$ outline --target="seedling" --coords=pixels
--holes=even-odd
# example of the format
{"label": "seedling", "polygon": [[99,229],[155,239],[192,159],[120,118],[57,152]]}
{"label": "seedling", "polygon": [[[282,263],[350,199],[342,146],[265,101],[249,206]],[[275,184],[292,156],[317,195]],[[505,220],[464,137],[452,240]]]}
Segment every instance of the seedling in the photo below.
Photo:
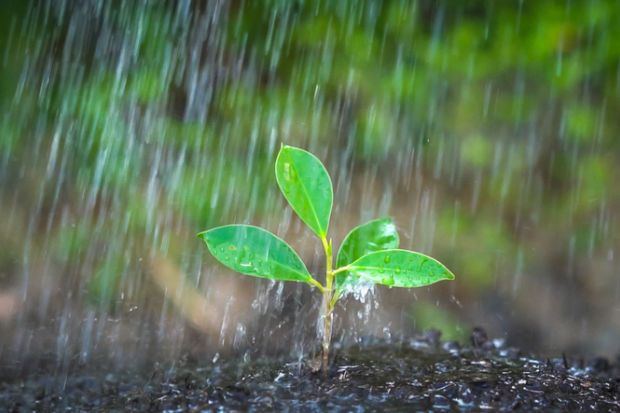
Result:
{"label": "seedling", "polygon": [[297,215],[320,238],[325,254],[326,264],[325,285],[321,283],[311,275],[297,253],[286,242],[270,232],[256,226],[244,225],[229,225],[218,227],[199,233],[198,237],[203,239],[212,255],[224,265],[242,274],[280,281],[305,282],[322,292],[322,370],[327,371],[332,328],[333,311],[337,301],[345,291],[352,289],[360,282],[407,288],[426,286],[442,280],[451,280],[455,277],[446,267],[433,258],[420,253],[399,249],[399,237],[393,221],[389,218],[376,219],[354,228],[344,239],[336,257],[336,268],[333,267],[333,245],[328,230],[333,201],[333,187],[328,173],[318,158],[304,150],[289,146],[283,146],[278,154],[275,165],[276,180],[284,196]]}

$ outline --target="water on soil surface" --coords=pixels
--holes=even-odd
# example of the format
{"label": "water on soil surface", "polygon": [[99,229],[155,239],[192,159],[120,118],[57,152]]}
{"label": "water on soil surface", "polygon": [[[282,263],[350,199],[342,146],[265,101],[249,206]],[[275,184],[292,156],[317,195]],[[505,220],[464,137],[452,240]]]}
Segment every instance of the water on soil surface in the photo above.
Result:
{"label": "water on soil surface", "polygon": [[441,342],[437,334],[427,333],[423,337],[403,343],[374,342],[337,351],[327,378],[311,370],[306,363],[272,359],[252,361],[230,360],[201,366],[188,362],[170,369],[157,367],[148,374],[127,373],[71,374],[62,378],[46,376],[0,385],[0,410],[25,411],[40,409],[47,411],[69,411],[85,409],[89,411],[247,411],[363,411],[380,409],[384,411],[422,410],[453,411],[532,411],[620,411],[620,363],[611,363],[604,359],[572,360],[565,357],[543,359],[523,355],[518,349],[506,346],[501,340],[487,340],[479,330],[474,338],[472,347],[461,347],[453,342]]}

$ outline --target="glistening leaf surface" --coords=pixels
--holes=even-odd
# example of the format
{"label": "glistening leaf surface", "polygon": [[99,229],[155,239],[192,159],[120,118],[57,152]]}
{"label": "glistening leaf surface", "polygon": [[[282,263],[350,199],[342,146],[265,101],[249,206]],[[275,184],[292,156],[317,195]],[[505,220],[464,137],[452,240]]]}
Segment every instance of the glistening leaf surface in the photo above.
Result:
{"label": "glistening leaf surface", "polygon": [[[374,219],[351,230],[344,239],[337,255],[336,264],[338,268],[348,265],[365,255],[376,251],[399,248],[399,237],[394,223],[391,218]],[[354,284],[359,278],[345,272],[336,275],[336,289],[339,290],[346,284]]]}
{"label": "glistening leaf surface", "polygon": [[282,146],[276,160],[275,170],[277,183],[289,204],[303,222],[307,225],[320,237],[325,237],[328,229],[333,200],[333,190],[331,181],[327,171],[318,158],[305,150],[288,146]]}
{"label": "glistening leaf surface", "polygon": [[311,277],[303,262],[293,249],[284,241],[268,231],[258,227],[247,225],[227,225],[207,230],[197,235],[205,241],[209,250],[216,259],[229,268],[243,274],[283,281],[291,281],[310,282]]}
{"label": "glistening leaf surface", "polygon": [[451,280],[455,277],[445,266],[435,259],[420,253],[398,249],[391,249],[374,252],[361,257],[349,265],[349,272],[352,274],[377,284],[381,284],[393,287],[400,287],[409,288],[426,286],[442,280]]}

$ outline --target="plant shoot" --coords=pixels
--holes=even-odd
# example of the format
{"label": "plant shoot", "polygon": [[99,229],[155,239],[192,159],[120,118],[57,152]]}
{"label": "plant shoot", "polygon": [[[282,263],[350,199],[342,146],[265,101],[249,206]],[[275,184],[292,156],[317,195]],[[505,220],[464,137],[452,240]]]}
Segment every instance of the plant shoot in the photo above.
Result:
{"label": "plant shoot", "polygon": [[433,258],[420,253],[399,249],[399,237],[394,224],[390,218],[376,219],[352,229],[344,239],[337,254],[334,268],[332,239],[327,236],[333,202],[333,188],[328,172],[318,158],[304,150],[289,146],[282,146],[275,162],[275,173],[278,186],[291,207],[297,215],[319,238],[324,249],[326,273],[323,284],[310,274],[301,258],[285,241],[268,231],[251,225],[225,225],[199,233],[198,237],[204,240],[211,254],[225,266],[241,274],[281,281],[306,282],[322,293],[322,368],[325,373],[328,367],[334,306],[346,289],[353,289],[357,283],[366,282],[394,287],[412,288],[426,286],[442,280],[451,280],[455,277],[445,266]]}

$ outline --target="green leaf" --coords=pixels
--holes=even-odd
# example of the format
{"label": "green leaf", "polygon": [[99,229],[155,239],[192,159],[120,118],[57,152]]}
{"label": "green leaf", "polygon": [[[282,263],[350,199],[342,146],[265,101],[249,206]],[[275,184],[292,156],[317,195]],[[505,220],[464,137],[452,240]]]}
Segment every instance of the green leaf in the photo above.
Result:
{"label": "green leaf", "polygon": [[[399,248],[399,237],[394,223],[391,218],[374,219],[351,230],[344,239],[337,255],[336,264],[336,268],[344,267],[365,255],[376,251]],[[346,284],[353,284],[359,278],[353,276],[349,273],[341,273],[336,275],[336,289],[339,290]]]}
{"label": "green leaf", "polygon": [[442,280],[451,280],[455,277],[445,266],[436,260],[423,254],[399,249],[392,249],[374,252],[361,257],[348,266],[348,271],[352,274],[374,283],[395,287],[409,288],[426,286]]}
{"label": "green leaf", "polygon": [[287,201],[302,221],[308,225],[320,238],[325,238],[328,229],[333,200],[333,192],[331,180],[324,166],[316,156],[304,150],[289,146],[282,146],[276,160],[275,170],[277,183]]}
{"label": "green leaf", "polygon": [[316,284],[303,262],[293,249],[284,241],[268,231],[258,227],[247,225],[226,225],[199,233],[198,237],[204,240],[213,256],[224,265],[242,274],[282,281],[296,281]]}

